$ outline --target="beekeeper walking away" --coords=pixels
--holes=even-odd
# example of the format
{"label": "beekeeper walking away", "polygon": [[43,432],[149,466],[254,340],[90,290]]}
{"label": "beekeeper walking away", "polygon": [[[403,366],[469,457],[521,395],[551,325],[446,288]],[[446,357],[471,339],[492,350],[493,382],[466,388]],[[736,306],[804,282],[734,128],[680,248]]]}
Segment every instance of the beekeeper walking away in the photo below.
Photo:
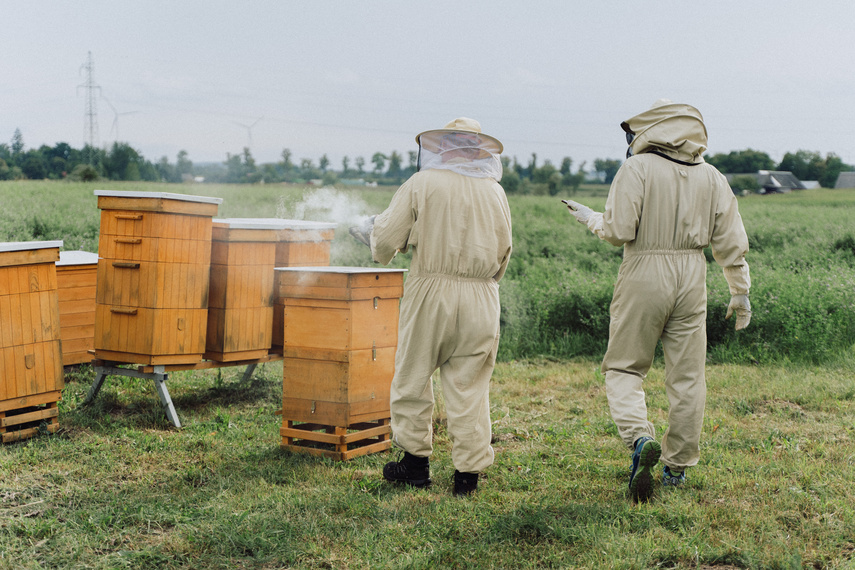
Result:
{"label": "beekeeper walking away", "polygon": [[510,211],[505,193],[500,184],[502,143],[483,133],[477,120],[459,117],[442,128],[424,132],[415,137],[419,147],[419,170],[398,189],[388,208],[356,233],[368,237],[374,261],[387,265],[399,251],[413,255],[401,303],[394,379],[391,386],[391,424],[394,443],[405,451],[400,459],[386,464],[382,473],[387,480],[422,488],[431,484],[429,458],[432,452],[432,415],[434,403],[431,375],[439,368],[452,450],[455,495],[467,495],[476,490],[479,474],[492,464],[489,388],[499,340],[499,282],[507,267],[512,247]]}
{"label": "beekeeper walking away", "polygon": [[[724,176],[701,158],[707,147],[707,132],[701,114],[695,107],[663,100],[621,124],[629,144],[627,159],[613,179],[603,214],[570,200],[565,201],[576,219],[612,245],[625,247],[610,309],[610,327],[608,347],[602,365],[610,410],[621,437],[632,453],[629,489],[634,500],[648,500],[654,491],[654,468],[660,458],[664,464],[663,485],[683,485],[687,468],[697,464],[706,393],[705,375],[706,333],[706,261],[702,250],[710,245],[715,261],[722,267],[731,295],[726,317],[736,314],[736,331],[745,328],[750,322],[748,241],[735,198]],[[665,386],[670,405],[668,424],[660,445],[655,439],[655,427],[648,419],[642,382],[652,364],[657,341],[662,340],[665,359]]]}

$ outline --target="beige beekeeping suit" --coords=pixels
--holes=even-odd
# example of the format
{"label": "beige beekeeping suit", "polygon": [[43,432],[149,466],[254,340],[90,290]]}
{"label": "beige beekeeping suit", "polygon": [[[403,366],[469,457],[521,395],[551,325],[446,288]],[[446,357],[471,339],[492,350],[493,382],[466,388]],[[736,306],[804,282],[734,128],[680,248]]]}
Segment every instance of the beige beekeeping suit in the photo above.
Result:
{"label": "beige beekeeping suit", "polygon": [[[488,389],[498,347],[500,310],[498,282],[505,272],[511,252],[511,218],[505,193],[495,178],[501,144],[480,132],[480,125],[470,119],[459,119],[443,129],[420,134],[421,169],[399,188],[387,209],[375,218],[370,243],[374,260],[387,265],[399,250],[413,254],[400,307],[399,333],[391,395],[391,422],[394,442],[413,455],[425,457],[432,453],[432,413],[434,404],[431,375],[439,368],[453,450],[452,459],[457,471],[477,474],[493,463]],[[478,155],[474,149],[463,149],[440,139],[460,131],[479,134]]]}
{"label": "beige beekeeping suit", "polygon": [[640,436],[655,436],[654,425],[648,421],[642,381],[651,365],[658,339],[663,343],[666,373],[665,383],[670,405],[668,428],[662,440],[662,462],[676,471],[697,464],[706,393],[704,364],[706,349],[706,260],[701,250],[710,245],[716,262],[722,267],[732,295],[748,295],[750,284],[749,272],[745,257],[749,245],[735,198],[724,176],[701,158],[708,141],[702,117],[696,108],[660,99],[652,108],[622,123],[623,129],[634,137],[630,145],[631,155],[619,170],[611,186],[601,224],[593,219],[588,225],[603,239],[625,249],[612,300],[609,345],[602,364],[611,412],[623,440],[630,449]]}

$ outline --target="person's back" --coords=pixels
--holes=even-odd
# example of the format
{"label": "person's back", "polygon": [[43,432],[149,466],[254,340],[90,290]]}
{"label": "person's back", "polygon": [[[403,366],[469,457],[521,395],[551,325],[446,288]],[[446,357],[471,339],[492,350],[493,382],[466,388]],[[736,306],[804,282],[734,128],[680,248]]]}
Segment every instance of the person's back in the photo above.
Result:
{"label": "person's back", "polygon": [[413,250],[408,278],[441,275],[471,278],[500,278],[499,272],[504,270],[503,262],[511,241],[509,208],[504,192],[497,182],[489,178],[468,177],[449,170],[425,170],[414,175],[408,183],[411,187],[412,208],[419,214],[411,227],[408,244]]}

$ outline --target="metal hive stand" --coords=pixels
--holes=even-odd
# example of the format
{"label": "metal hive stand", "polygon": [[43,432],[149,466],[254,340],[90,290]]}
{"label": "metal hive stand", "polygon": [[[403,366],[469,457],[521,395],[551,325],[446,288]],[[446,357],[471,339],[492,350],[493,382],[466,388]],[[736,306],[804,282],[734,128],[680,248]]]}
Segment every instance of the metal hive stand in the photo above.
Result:
{"label": "metal hive stand", "polygon": [[282,360],[282,355],[277,353],[271,353],[267,356],[259,359],[229,362],[203,361],[193,364],[157,365],[129,365],[137,368],[127,368],[128,363],[96,359],[91,362],[95,372],[95,378],[82,405],[88,405],[94,401],[101,389],[107,376],[111,375],[149,379],[153,380],[166,416],[175,427],[181,428],[181,423],[166,385],[169,372],[183,370],[195,370],[239,366],[247,366],[240,382],[246,382],[251,378],[258,364],[271,361]]}

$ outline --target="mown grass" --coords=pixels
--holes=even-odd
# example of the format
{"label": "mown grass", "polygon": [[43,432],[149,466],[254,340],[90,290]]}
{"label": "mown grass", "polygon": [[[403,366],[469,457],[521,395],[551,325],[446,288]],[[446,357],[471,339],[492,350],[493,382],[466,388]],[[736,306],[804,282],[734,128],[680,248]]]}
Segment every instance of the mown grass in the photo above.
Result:
{"label": "mown grass", "polygon": [[[855,469],[855,365],[837,368],[713,365],[708,368],[709,393],[700,465],[690,471],[686,489],[660,490],[650,503],[634,505],[626,496],[629,458],[610,419],[597,362],[541,360],[500,363],[493,378],[492,411],[496,464],[483,476],[477,495],[463,500],[450,496],[452,465],[441,409],[436,411],[432,488],[414,491],[384,483],[380,468],[396,455],[384,453],[338,462],[280,450],[276,411],[281,403],[281,363],[263,364],[249,382],[241,382],[242,368],[173,373],[168,383],[184,427],[177,430],[165,419],[151,381],[111,376],[92,406],[80,406],[94,374],[87,365],[69,373],[61,409],[60,433],[2,446],[0,456],[0,568],[729,568],[843,568],[855,565]],[[668,419],[661,364],[656,366],[646,382],[652,421],[663,431]]]}

